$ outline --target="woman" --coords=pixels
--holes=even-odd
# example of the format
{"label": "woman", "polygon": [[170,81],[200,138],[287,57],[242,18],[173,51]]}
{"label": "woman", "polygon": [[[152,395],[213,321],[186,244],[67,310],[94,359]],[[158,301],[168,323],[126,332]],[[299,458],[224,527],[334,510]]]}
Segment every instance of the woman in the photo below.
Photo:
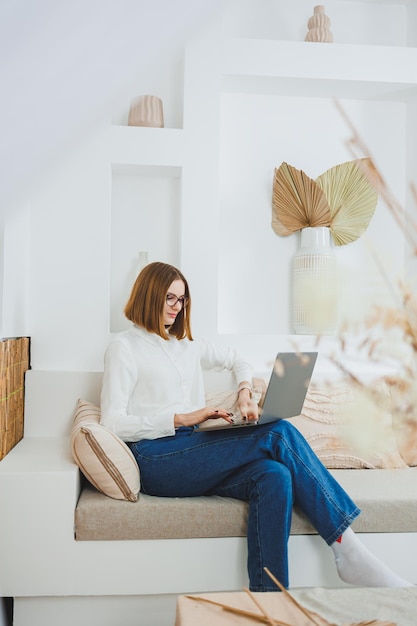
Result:
{"label": "woman", "polygon": [[101,397],[102,423],[128,443],[140,468],[142,491],[150,495],[176,497],[217,494],[247,501],[249,505],[247,536],[248,546],[248,571],[251,591],[277,591],[264,570],[266,566],[288,588],[288,564],[287,549],[293,506],[297,505],[307,516],[322,537],[333,550],[339,576],[345,581],[356,585],[401,587],[410,585],[376,559],[359,541],[349,526],[361,512],[318,459],[300,433],[285,419],[252,428],[228,429],[214,432],[199,430],[198,425],[207,420],[220,417],[231,421],[228,411],[204,406],[203,369],[231,370],[237,381],[238,404],[241,414],[249,420],[258,420],[258,407],[251,399],[252,368],[234,351],[200,340],[193,341],[190,323],[191,301],[188,283],[180,271],[169,265],[157,262],[147,265],[138,276],[125,309],[126,317],[134,323],[130,329],[115,336],[106,351],[103,384]]}

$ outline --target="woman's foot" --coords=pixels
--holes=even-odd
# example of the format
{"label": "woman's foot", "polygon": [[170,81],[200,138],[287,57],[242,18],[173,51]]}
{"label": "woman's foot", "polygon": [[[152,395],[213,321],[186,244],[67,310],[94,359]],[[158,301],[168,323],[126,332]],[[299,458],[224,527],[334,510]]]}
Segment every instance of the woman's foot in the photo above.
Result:
{"label": "woman's foot", "polygon": [[360,541],[350,527],[341,536],[331,547],[334,553],[337,570],[340,578],[345,582],[356,586],[375,587],[409,587],[413,585],[396,574],[392,570],[373,555]]}

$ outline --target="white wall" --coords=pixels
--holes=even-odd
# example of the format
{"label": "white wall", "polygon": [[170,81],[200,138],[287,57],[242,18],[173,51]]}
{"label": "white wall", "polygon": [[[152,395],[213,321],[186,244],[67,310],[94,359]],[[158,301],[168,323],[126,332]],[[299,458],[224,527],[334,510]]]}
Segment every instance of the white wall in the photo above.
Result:
{"label": "white wall", "polygon": [[[234,89],[216,91],[215,54],[207,24],[192,29],[194,57],[188,59],[185,82],[183,76],[186,40],[190,33],[145,64],[146,54],[138,41],[136,69],[131,60],[129,77],[122,68],[127,57],[114,54],[113,76],[123,72],[123,82],[100,102],[49,156],[28,183],[6,202],[5,219],[4,278],[2,335],[29,334],[32,338],[32,367],[43,369],[101,369],[103,351],[111,333],[124,325],[119,308],[140,260],[137,253],[147,251],[149,261],[159,259],[181,265],[189,276],[195,298],[194,329],[245,348],[257,366],[264,364],[278,345],[291,339],[289,308],[290,265],[299,237],[277,238],[270,226],[273,169],[285,160],[314,178],[329,167],[351,158],[344,142],[350,135],[330,99],[311,95],[253,94]],[[167,128],[184,128],[184,169],[181,175],[157,177],[111,169],[109,130],[112,123],[125,124],[131,97],[151,92],[163,97]],[[348,98],[342,102],[402,201],[405,197],[407,115],[404,102]],[[395,279],[403,274],[405,241],[383,206],[379,205],[365,239],[337,251],[344,276],[346,302],[365,296],[385,297],[366,243],[384,252],[383,257]],[[406,44],[406,4],[331,1],[326,4],[336,42],[401,46]],[[313,4],[303,1],[290,8],[288,1],[224,1],[223,33],[242,36],[303,40]],[[153,14],[148,28],[156,34],[160,25]],[[110,39],[117,36],[108,22]],[[78,104],[84,97],[81,89],[76,97]],[[140,16],[126,14],[126,22]],[[82,62],[75,71],[83,72]]]}
{"label": "white wall", "polygon": [[152,3],[134,0],[100,0],[65,2],[46,0],[0,2],[0,27],[2,51],[2,89],[10,97],[2,99],[0,162],[2,170],[0,189],[1,234],[4,244],[1,265],[0,331],[2,336],[29,334],[32,338],[32,367],[97,369],[101,367],[103,346],[107,345],[110,323],[111,194],[112,190],[109,133],[111,123],[125,123],[131,99],[141,94],[157,91],[164,98],[166,126],[179,126],[182,122],[182,67],[184,39],[218,8],[219,0],[177,0],[156,0]]}
{"label": "white wall", "polygon": [[[32,176],[38,178],[48,158],[55,158],[66,149],[65,143],[106,104],[137,95],[134,82],[140,68],[144,68],[145,85],[152,88],[152,74],[149,70],[158,54],[169,61],[161,70],[164,76],[172,64],[173,53],[188,35],[218,9],[221,0],[154,0],[150,2],[143,0],[71,0],[0,0],[0,37],[2,90],[4,95],[0,103],[2,140],[0,148],[0,197],[4,211],[3,200],[18,188],[29,183]],[[168,80],[163,95],[172,91]]]}

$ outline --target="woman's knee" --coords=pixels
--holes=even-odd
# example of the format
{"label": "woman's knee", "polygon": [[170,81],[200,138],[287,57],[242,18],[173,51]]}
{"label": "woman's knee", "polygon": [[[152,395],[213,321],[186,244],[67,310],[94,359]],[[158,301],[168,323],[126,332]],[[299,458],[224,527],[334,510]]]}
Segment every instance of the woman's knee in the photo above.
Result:
{"label": "woman's knee", "polygon": [[275,422],[271,426],[269,433],[276,435],[280,439],[288,443],[291,448],[296,448],[300,446],[305,446],[307,442],[305,438],[299,430],[288,420],[281,419]]}
{"label": "woman's knee", "polygon": [[300,433],[296,427],[287,419],[276,420],[272,425],[272,431],[278,433],[282,435],[294,436],[296,437],[300,435]]}
{"label": "woman's knee", "polygon": [[260,489],[266,493],[282,498],[283,496],[287,497],[292,496],[293,490],[293,486],[291,473],[287,467],[280,463],[272,459],[263,459],[257,463],[252,476],[252,481],[258,491]]}

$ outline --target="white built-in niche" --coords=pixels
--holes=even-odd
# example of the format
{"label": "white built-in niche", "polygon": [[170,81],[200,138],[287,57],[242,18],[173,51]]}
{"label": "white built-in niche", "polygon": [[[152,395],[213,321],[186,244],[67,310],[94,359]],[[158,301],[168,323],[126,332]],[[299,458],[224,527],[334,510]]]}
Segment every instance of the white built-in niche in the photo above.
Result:
{"label": "white built-in niche", "polygon": [[137,275],[144,265],[151,261],[160,260],[178,265],[180,257],[179,242],[179,232],[180,210],[179,202],[180,172],[179,168],[149,168],[146,172],[144,168],[132,167],[114,167],[112,171],[112,189],[111,258],[110,287],[111,293],[110,332],[117,332],[128,327],[129,323],[122,313]]}

